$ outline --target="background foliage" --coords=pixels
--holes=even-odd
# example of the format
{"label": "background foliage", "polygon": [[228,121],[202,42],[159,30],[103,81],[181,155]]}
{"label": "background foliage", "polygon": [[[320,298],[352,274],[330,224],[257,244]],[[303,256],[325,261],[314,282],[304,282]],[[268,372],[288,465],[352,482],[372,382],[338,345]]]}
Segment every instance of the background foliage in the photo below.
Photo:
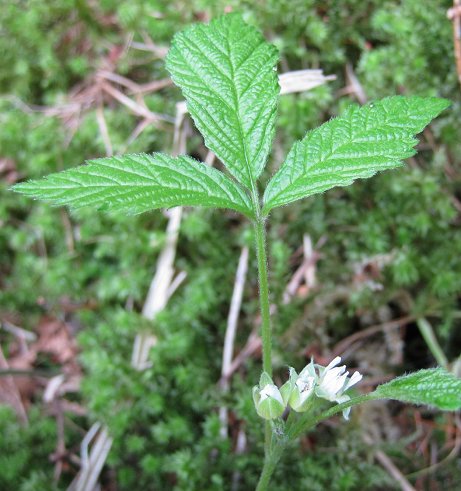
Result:
{"label": "background foliage", "polygon": [[[127,146],[127,141],[139,118],[112,98],[87,97],[76,120],[44,109],[74,102],[77,89],[91,94],[97,69],[111,70],[141,84],[167,77],[162,56],[134,47],[150,38],[156,47],[166,48],[173,34],[191,22],[211,18],[230,8],[243,12],[246,19],[259,26],[281,51],[280,71],[319,67],[338,79],[303,95],[284,96],[280,101],[277,140],[265,179],[280,165],[280,157],[308,129],[335,115],[355,98],[347,88],[346,64],[352,69],[369,99],[400,93],[448,97],[454,104],[422,135],[418,154],[405,168],[273,211],[270,231],[273,303],[279,306],[276,316],[278,376],[285,377],[286,364],[301,368],[311,355],[327,359],[343,339],[370,326],[405,319],[400,330],[385,330],[346,351],[348,365],[356,366],[371,379],[436,365],[413,320],[422,315],[430,320],[449,360],[458,358],[461,346],[459,323],[461,279],[460,249],[460,97],[453,57],[451,23],[446,19],[447,1],[426,0],[266,1],[154,1],[14,0],[0,6],[0,125],[0,319],[37,333],[50,320],[64,323],[79,347],[78,360],[67,360],[55,352],[44,350],[24,368],[34,371],[34,386],[21,392],[28,408],[29,425],[22,427],[9,409],[0,408],[0,489],[65,489],[79,469],[71,455],[78,455],[81,438],[95,420],[108,424],[115,441],[101,480],[108,489],[142,489],[211,490],[231,489],[234,469],[240,472],[240,489],[253,489],[261,465],[260,424],[253,407],[250,388],[259,377],[260,360],[252,357],[232,381],[232,392],[224,400],[232,410],[232,438],[220,439],[217,410],[224,397],[215,388],[220,376],[224,332],[240,246],[253,243],[249,225],[230,212],[187,211],[181,229],[176,268],[187,272],[187,279],[153,324],[139,315],[164,238],[166,220],[161,212],[132,217],[97,214],[85,209],[74,214],[31,201],[6,191],[15,180],[38,177],[106,154],[106,146],[98,125],[97,108],[101,102],[114,152],[171,151],[172,124],[151,125]],[[354,412],[350,425],[330,425],[307,437],[285,459],[276,473],[272,489],[353,490],[399,489],[387,473],[375,463],[362,436],[369,433],[405,474],[429,466],[431,450],[441,461],[453,444],[457,432],[453,417],[394,404],[384,407],[372,404]],[[84,411],[66,411],[63,427],[66,453],[56,457],[58,434],[55,410],[41,400],[47,377],[60,371],[74,374],[84,371],[80,391],[64,396]],[[318,253],[315,288],[298,291],[291,303],[283,303],[284,289],[300,263],[303,234],[309,234]],[[417,489],[455,490],[461,478],[460,460],[456,456],[428,474],[413,476]],[[240,350],[257,321],[256,263],[252,254],[236,348]],[[129,365],[134,335],[144,325],[160,338],[150,357],[154,367],[140,374]],[[180,96],[178,89],[167,87],[144,97],[149,110],[172,116]],[[17,338],[1,329],[0,338],[6,360],[19,359]],[[203,157],[203,143],[195,133],[188,140],[189,154]],[[246,429],[247,453],[234,453],[237,429]]]}

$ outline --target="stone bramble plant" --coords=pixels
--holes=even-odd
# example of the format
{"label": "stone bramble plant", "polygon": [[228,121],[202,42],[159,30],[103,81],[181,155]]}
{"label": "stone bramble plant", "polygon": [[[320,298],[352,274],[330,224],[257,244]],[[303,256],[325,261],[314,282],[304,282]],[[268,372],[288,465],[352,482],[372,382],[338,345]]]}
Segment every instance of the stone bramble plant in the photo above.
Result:
{"label": "stone bramble plant", "polygon": [[363,378],[358,372],[350,375],[337,357],[326,368],[311,361],[299,374],[291,367],[288,380],[279,389],[272,380],[272,335],[269,299],[265,230],[267,220],[272,209],[335,187],[350,185],[355,179],[371,177],[377,172],[402,166],[402,160],[415,154],[415,135],[450,104],[445,99],[397,96],[385,98],[362,107],[352,105],[340,116],[307,133],[303,139],[295,143],[280,168],[270,180],[261,197],[259,179],[266,163],[274,135],[279,89],[275,68],[278,58],[277,49],[266,42],[257,30],[243,22],[240,16],[231,13],[208,24],[195,25],[176,35],[166,61],[173,80],[182,90],[190,113],[206,144],[224,164],[229,175],[184,155],[173,157],[161,153],[125,155],[91,160],[84,166],[54,174],[40,180],[19,183],[13,187],[15,191],[59,205],[67,205],[74,209],[91,206],[97,209],[135,214],[155,209],[182,205],[227,208],[245,215],[254,225],[258,264],[263,354],[263,369],[259,384],[252,389],[256,411],[265,421],[265,460],[257,490],[267,489],[272,474],[288,443],[323,420],[339,412],[347,419],[352,406],[369,400],[390,399],[433,406],[443,410],[458,410],[461,406],[461,380],[440,368],[423,370],[392,380],[366,395],[354,396],[347,392]]}

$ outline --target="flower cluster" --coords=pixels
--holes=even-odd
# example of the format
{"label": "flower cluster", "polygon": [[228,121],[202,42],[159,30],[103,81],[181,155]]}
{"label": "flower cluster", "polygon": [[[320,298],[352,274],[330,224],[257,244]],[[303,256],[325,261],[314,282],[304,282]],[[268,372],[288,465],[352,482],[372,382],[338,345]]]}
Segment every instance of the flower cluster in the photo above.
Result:
{"label": "flower cluster", "polygon": [[[273,419],[281,416],[288,405],[297,412],[304,412],[309,410],[315,400],[314,396],[340,404],[351,399],[345,392],[362,379],[362,375],[357,371],[350,377],[345,365],[338,366],[341,361],[341,357],[336,357],[331,363],[324,367],[311,361],[298,375],[294,369],[290,368],[289,380],[279,389],[273,382],[270,376],[265,372],[261,375],[259,386],[253,387],[253,399],[258,414],[265,419]],[[346,408],[342,413],[346,420],[349,416],[350,408]]]}

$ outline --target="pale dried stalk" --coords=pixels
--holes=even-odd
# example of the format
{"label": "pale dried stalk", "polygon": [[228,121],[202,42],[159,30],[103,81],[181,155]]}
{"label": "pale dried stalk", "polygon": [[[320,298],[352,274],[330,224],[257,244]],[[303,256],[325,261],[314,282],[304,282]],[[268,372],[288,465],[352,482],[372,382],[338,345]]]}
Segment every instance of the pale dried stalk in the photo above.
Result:
{"label": "pale dried stalk", "polygon": [[[399,485],[403,491],[416,491],[414,487],[412,486],[401,472],[386,454],[380,450],[376,450],[373,452],[376,459],[389,473],[396,481]],[[368,445],[372,446],[374,443],[370,436],[366,435],[363,435],[363,439]]]}
{"label": "pale dried stalk", "polygon": [[101,88],[111,96],[119,102],[127,107],[136,115],[147,119],[153,123],[156,123],[160,121],[166,121],[171,122],[170,118],[164,115],[157,114],[152,112],[146,107],[134,101],[108,83],[102,81]]}
{"label": "pale dried stalk", "polygon": [[304,233],[303,238],[303,248],[304,258],[301,264],[293,275],[284,292],[283,299],[283,304],[288,304],[295,295],[304,279],[304,281],[308,292],[315,286],[316,276],[316,263],[318,258],[318,254],[314,250],[310,236]]}
{"label": "pale dried stalk", "polygon": [[[237,440],[235,450],[235,455],[239,455],[243,454],[246,450],[247,444],[247,437],[245,432],[243,426],[240,426],[237,436]],[[239,488],[241,475],[240,471],[237,470],[233,472],[232,478],[232,482],[231,491],[237,491]]]}
{"label": "pale dried stalk", "polygon": [[311,69],[307,70],[292,71],[279,75],[280,93],[282,95],[292,93],[303,92],[311,90],[314,88],[322,85],[329,81],[337,79],[334,75],[325,76],[322,70],[318,69]]}
{"label": "pale dried stalk", "polygon": [[149,82],[148,83],[139,85],[137,91],[136,89],[136,93],[142,94],[147,93],[154,92],[166,87],[172,86],[173,84],[172,80],[170,78],[166,78],[164,79],[156,80]]}
{"label": "pale dried stalk", "polygon": [[[171,294],[171,287],[173,278],[174,270],[173,266],[176,253],[176,249],[182,213],[182,207],[176,207],[171,210],[166,231],[166,242],[164,248],[160,254],[157,263],[156,272],[152,280],[142,312],[144,317],[150,320],[154,319],[157,313],[164,309]],[[138,370],[144,370],[152,365],[148,361],[150,349],[157,343],[157,339],[151,332],[143,331],[136,335],[133,348],[131,362],[132,366]],[[178,103],[176,112],[173,148],[173,154],[178,154],[185,153],[186,147],[185,133],[183,129],[183,125],[185,116],[184,105]]]}
{"label": "pale dried stalk", "polygon": [[147,119],[142,119],[137,125],[133,131],[130,135],[124,146],[120,149],[120,154],[122,154],[126,152],[128,148],[140,135],[151,123],[151,121]]}
{"label": "pale dried stalk", "polygon": [[7,321],[3,321],[1,326],[4,330],[17,337],[21,343],[26,341],[33,342],[37,340],[37,335],[33,332],[17,326]]}
{"label": "pale dried stalk", "polygon": [[382,324],[374,325],[350,335],[339,342],[332,350],[332,356],[338,356],[345,352],[345,350],[355,343],[367,337],[380,332],[384,332],[402,327],[414,321],[416,317],[412,316],[404,316],[404,317],[386,322]]}
{"label": "pale dried stalk", "polygon": [[236,371],[245,363],[247,359],[260,350],[262,346],[262,342],[261,338],[258,333],[259,329],[255,328],[250,334],[245,345],[238,354],[233,360],[228,370],[221,378],[220,383],[222,384],[224,380],[229,380]]}
{"label": "pale dried stalk", "polygon": [[[229,388],[229,379],[225,377],[231,366],[233,357],[235,337],[237,329],[238,320],[242,302],[244,288],[248,266],[249,248],[244,246],[241,252],[237,269],[229,313],[227,323],[222,360],[221,383],[221,388],[224,393],[228,392]],[[227,438],[228,426],[228,410],[226,406],[221,406],[219,413],[221,428],[220,433],[223,438]]]}
{"label": "pale dried stalk", "polygon": [[349,88],[350,93],[355,95],[360,104],[366,104],[367,100],[367,96],[362,86],[355,73],[351,64],[347,62],[346,67],[346,75],[349,85],[348,90]]}
{"label": "pale dried stalk", "polygon": [[104,109],[101,101],[98,105],[96,111],[96,117],[100,133],[104,143],[105,148],[106,156],[113,156],[113,149],[109,134],[108,128],[104,114]]}
{"label": "pale dried stalk", "polygon": [[[150,320],[154,319],[156,314],[165,308],[168,301],[168,293],[172,280],[174,272],[173,264],[175,259],[176,249],[182,213],[182,208],[178,207],[171,210],[166,232],[166,243],[157,261],[156,272],[152,280],[146,300],[142,312],[144,317]],[[157,338],[149,332],[141,332],[136,336],[133,349],[132,358],[132,366],[139,370],[143,370],[151,366],[148,360],[150,349],[157,343]]]}
{"label": "pale dried stalk", "polygon": [[180,271],[174,278],[171,282],[171,283],[167,291],[167,299],[169,300],[170,298],[183,282],[186,278],[188,274],[184,271]]}
{"label": "pale dried stalk", "polygon": [[[100,473],[103,467],[112,444],[113,440],[108,434],[108,430],[105,426],[99,431],[101,424],[95,423],[90,429],[85,437],[82,441],[81,448],[81,470],[69,487],[67,491],[94,491]],[[88,452],[89,444],[96,434],[96,438],[90,452]]]}
{"label": "pale dried stalk", "polygon": [[129,47],[143,51],[147,51],[153,53],[156,57],[160,58],[164,58],[167,54],[169,49],[167,46],[160,46],[156,45],[148,34],[144,32],[142,35],[144,43],[138,42],[131,42]]}
{"label": "pale dried stalk", "polygon": [[447,17],[452,20],[453,26],[453,36],[454,50],[457,72],[458,80],[461,85],[461,0],[453,0],[453,8],[449,9],[447,13]]}

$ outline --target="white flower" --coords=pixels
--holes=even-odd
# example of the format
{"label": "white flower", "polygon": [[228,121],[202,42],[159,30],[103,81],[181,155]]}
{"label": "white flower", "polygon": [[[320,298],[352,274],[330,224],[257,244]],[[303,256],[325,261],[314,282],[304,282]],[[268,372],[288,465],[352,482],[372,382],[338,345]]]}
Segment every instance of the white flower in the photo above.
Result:
{"label": "white flower", "polygon": [[279,389],[273,382],[270,376],[264,371],[261,376],[259,386],[253,387],[253,398],[256,410],[259,416],[265,419],[274,419],[280,417],[284,412],[286,405]]}
{"label": "white flower", "polygon": [[[318,371],[317,382],[315,392],[318,397],[323,398],[332,402],[336,402],[339,404],[350,400],[350,397],[344,394],[348,389],[357,383],[362,379],[362,375],[358,372],[356,372],[348,379],[349,372],[346,371],[346,366],[336,366],[341,362],[341,358],[338,355],[330,364],[325,367],[318,365],[314,365]],[[350,411],[350,407],[343,411],[343,416],[348,419]]]}
{"label": "white flower", "polygon": [[[337,357],[325,367],[314,363],[313,359],[298,375],[294,369],[290,368],[289,380],[279,389],[273,382],[271,377],[265,372],[261,375],[259,386],[253,387],[253,399],[258,414],[265,419],[273,419],[281,417],[287,405],[297,412],[305,412],[311,410],[315,401],[314,395],[320,398],[340,404],[350,400],[349,396],[344,393],[362,379],[362,375],[357,371],[350,377],[345,365],[338,366],[341,361],[341,357]],[[350,408],[345,408],[342,413],[345,419],[349,419]]]}

